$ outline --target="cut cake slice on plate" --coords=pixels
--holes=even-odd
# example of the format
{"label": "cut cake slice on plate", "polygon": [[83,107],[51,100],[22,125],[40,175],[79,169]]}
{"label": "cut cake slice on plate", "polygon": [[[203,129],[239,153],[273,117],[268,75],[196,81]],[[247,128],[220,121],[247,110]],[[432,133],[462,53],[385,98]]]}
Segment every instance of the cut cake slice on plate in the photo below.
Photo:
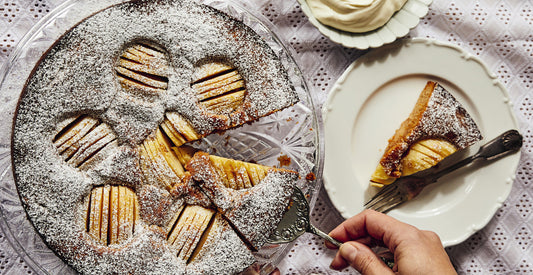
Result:
{"label": "cut cake slice on plate", "polygon": [[371,177],[371,185],[378,187],[393,183],[397,178],[418,172],[434,166],[446,157],[457,151],[468,147],[482,139],[481,133],[473,119],[462,105],[446,89],[436,82],[428,81],[409,117],[405,120],[390,139],[375,171]]}

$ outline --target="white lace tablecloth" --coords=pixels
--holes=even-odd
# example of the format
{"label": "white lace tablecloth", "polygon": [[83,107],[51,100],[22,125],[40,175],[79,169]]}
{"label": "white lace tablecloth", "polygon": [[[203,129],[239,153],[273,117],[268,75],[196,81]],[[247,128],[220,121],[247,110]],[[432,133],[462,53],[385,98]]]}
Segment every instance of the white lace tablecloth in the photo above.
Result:
{"label": "white lace tablecloth", "polygon": [[[519,128],[525,139],[515,181],[509,197],[488,225],[461,244],[447,248],[448,252],[459,274],[533,274],[533,165],[533,124],[533,92],[529,92],[533,85],[533,0],[484,0],[472,1],[434,0],[427,14],[416,28],[408,34],[412,37],[426,37],[455,44],[483,60],[509,91]],[[347,66],[365,52],[340,46],[320,34],[308,21],[296,0],[260,0],[244,1],[247,7],[256,9],[277,26],[283,40],[293,47],[297,55],[297,60],[311,88],[319,106],[324,102],[331,87]],[[0,66],[4,63],[15,45],[36,22],[61,3],[64,0],[0,0]],[[279,267],[283,274],[357,274],[351,267],[339,272],[330,270],[328,266],[335,252],[323,248],[323,241],[311,235],[307,234],[298,240]],[[30,274],[34,273],[11,246],[4,234],[0,231],[0,274]],[[343,220],[332,205],[325,191],[321,190],[312,214],[312,223],[327,232]]]}

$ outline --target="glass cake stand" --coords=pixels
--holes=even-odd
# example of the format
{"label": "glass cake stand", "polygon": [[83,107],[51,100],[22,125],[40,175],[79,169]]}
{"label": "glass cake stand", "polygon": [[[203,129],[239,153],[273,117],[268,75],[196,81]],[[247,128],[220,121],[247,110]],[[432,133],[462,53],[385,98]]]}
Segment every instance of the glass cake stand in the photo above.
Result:
{"label": "glass cake stand", "polygon": [[[278,36],[274,26],[251,7],[246,7],[234,1],[210,0],[198,0],[197,2],[209,5],[226,13],[249,26],[261,36],[280,58],[300,99],[299,103],[291,107],[233,130],[229,130],[221,134],[214,134],[193,145],[212,154],[241,160],[254,161],[261,164],[292,169],[300,172],[300,178],[297,184],[306,193],[312,208],[316,200],[321,183],[323,162],[323,146],[320,126],[312,97],[292,52]],[[18,101],[26,81],[43,54],[66,32],[85,18],[108,6],[125,2],[124,0],[69,0],[52,11],[30,30],[19,43],[8,60],[0,70],[0,117],[0,198],[0,227],[8,240],[24,261],[38,274],[76,274],[74,270],[62,261],[43,241],[34,229],[21,204],[12,173],[11,142],[13,120]],[[290,244],[272,245],[267,245],[255,254],[263,274],[270,273],[290,249]]]}

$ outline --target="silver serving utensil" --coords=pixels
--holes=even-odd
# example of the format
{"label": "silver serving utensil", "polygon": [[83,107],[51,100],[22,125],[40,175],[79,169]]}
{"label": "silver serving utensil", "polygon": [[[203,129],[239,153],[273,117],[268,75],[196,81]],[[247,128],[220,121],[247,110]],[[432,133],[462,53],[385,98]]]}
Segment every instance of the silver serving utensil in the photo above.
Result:
{"label": "silver serving utensil", "polygon": [[410,200],[417,196],[427,185],[434,183],[442,176],[467,165],[478,159],[488,161],[492,161],[510,153],[518,151],[521,147],[523,142],[523,138],[517,130],[509,130],[488,142],[479,149],[477,153],[460,161],[446,167],[442,168],[438,166],[433,167],[421,172],[422,176],[415,174],[398,179],[397,181],[383,188],[367,202],[364,205],[365,208],[374,210],[385,213],[400,205],[405,202]]}
{"label": "silver serving utensil", "polygon": [[[269,238],[268,243],[275,244],[287,243],[293,241],[306,232],[312,233],[330,242],[339,248],[343,243],[333,238],[315,227],[310,223],[309,214],[309,206],[304,194],[298,187],[294,187],[294,190],[290,200],[289,206],[278,225],[276,229]],[[394,256],[382,250],[383,253],[377,254],[386,265],[392,269],[394,265]]]}
{"label": "silver serving utensil", "polygon": [[268,242],[272,244],[278,244],[291,242],[306,232],[312,233],[332,243],[338,247],[343,243],[341,243],[315,227],[310,223],[309,214],[310,210],[309,205],[302,191],[297,187],[295,187],[287,210],[283,216],[276,229],[271,235]]}

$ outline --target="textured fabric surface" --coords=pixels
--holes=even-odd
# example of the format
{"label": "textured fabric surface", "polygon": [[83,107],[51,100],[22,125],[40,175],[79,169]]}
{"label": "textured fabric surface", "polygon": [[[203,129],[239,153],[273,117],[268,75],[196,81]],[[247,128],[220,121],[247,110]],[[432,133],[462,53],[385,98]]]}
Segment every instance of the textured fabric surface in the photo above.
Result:
{"label": "textured fabric surface", "polygon": [[[485,0],[469,1],[433,0],[428,13],[416,28],[410,31],[409,37],[425,37],[456,44],[472,54],[482,59],[509,91],[520,130],[526,139],[510,196],[487,225],[464,242],[447,250],[459,274],[533,274],[533,187],[532,151],[533,143],[533,93],[529,91],[533,85],[533,1],[515,0]],[[297,60],[320,107],[325,100],[331,87],[347,66],[366,52],[340,46],[322,35],[309,23],[296,0],[277,1],[267,0],[243,1],[248,8],[255,9],[274,24],[282,39],[293,48]],[[0,66],[6,62],[13,48],[35,23],[63,1],[59,0],[0,0]],[[332,271],[328,266],[335,252],[323,248],[323,241],[307,233],[298,240],[279,266],[283,274],[356,274],[355,270],[349,268],[340,272]],[[34,273],[12,247],[4,235],[0,235],[0,274],[29,274]],[[312,214],[312,223],[327,232],[343,220],[332,205],[325,191],[322,189]]]}

